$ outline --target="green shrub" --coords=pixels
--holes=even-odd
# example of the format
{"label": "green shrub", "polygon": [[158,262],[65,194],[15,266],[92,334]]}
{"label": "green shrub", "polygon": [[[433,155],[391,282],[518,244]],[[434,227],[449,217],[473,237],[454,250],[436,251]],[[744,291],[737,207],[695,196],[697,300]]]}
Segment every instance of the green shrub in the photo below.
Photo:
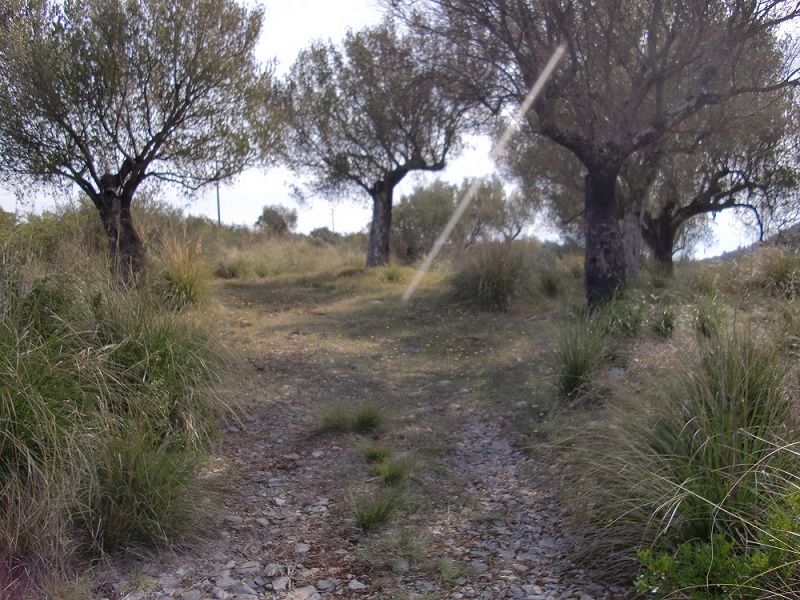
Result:
{"label": "green shrub", "polygon": [[637,557],[643,568],[636,582],[636,589],[642,592],[657,592],[661,597],[706,599],[779,597],[800,585],[800,542],[795,538],[800,522],[800,497],[796,491],[785,490],[785,495],[776,494],[778,501],[757,524],[758,531],[754,539],[742,541],[720,533],[714,533],[708,541],[695,540],[682,543],[674,552],[658,551],[648,548],[639,551]]}
{"label": "green shrub", "polygon": [[504,312],[508,310],[513,299],[522,295],[529,290],[530,273],[520,252],[516,251],[513,245],[493,243],[482,245],[473,252],[462,265],[453,277],[451,282],[453,299],[457,302],[483,310],[489,311]]}
{"label": "green shrub", "polygon": [[591,386],[594,376],[607,356],[608,343],[605,331],[592,320],[582,320],[576,323],[563,327],[560,333],[554,355],[558,381],[558,393],[560,398],[567,400],[574,400],[587,393]]}
{"label": "green shrub", "polygon": [[[637,551],[652,544],[652,555],[640,555],[652,572],[666,554],[672,555],[684,544],[695,545],[682,560],[697,563],[704,544],[710,544],[718,535],[737,544],[731,552],[738,557],[747,557],[753,542],[765,530],[770,508],[785,502],[786,490],[796,485],[796,473],[800,472],[800,458],[783,444],[798,439],[798,430],[793,415],[793,399],[787,392],[786,369],[774,351],[756,340],[722,336],[705,348],[692,366],[641,384],[615,400],[587,432],[578,453],[577,469],[581,474],[581,497],[574,505],[582,520],[590,513],[595,523],[593,557],[598,561],[615,561],[618,567],[630,570]],[[785,551],[783,561],[795,561],[797,557]]]}
{"label": "green shrub", "polygon": [[85,505],[76,513],[76,519],[91,536],[93,544],[104,552],[135,545],[148,546],[171,543],[189,530],[196,515],[195,474],[198,467],[198,457],[192,452],[187,452],[179,437],[166,442],[147,422],[129,424],[110,439],[94,460],[95,476],[86,493]]}

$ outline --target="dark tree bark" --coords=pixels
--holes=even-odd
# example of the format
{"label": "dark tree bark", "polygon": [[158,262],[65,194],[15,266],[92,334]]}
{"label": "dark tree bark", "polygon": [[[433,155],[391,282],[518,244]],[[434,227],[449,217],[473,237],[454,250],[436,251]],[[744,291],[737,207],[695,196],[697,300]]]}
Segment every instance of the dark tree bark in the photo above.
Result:
{"label": "dark tree bark", "polygon": [[674,269],[673,257],[675,240],[681,223],[676,223],[671,214],[663,212],[655,218],[646,216],[642,229],[643,239],[652,253],[658,269],[664,273],[671,275]]}
{"label": "dark tree bark", "polygon": [[590,309],[603,304],[624,287],[626,280],[624,246],[618,223],[615,189],[618,169],[607,166],[589,168],[585,181],[586,233],[585,272],[587,301]]}
{"label": "dark tree bark", "polygon": [[635,201],[625,206],[623,222],[623,243],[625,256],[626,274],[626,278],[630,280],[634,280],[638,278],[640,265],[642,237],[641,228],[641,219],[643,206],[640,198]]}
{"label": "dark tree bark", "polygon": [[114,272],[118,279],[126,284],[134,283],[143,270],[146,255],[144,246],[134,226],[130,208],[134,191],[114,185],[120,180],[119,176],[106,175],[102,178],[103,190],[95,201],[109,244],[109,250]]}
{"label": "dark tree bark", "polygon": [[370,231],[366,263],[366,267],[375,267],[384,265],[389,262],[391,222],[393,193],[393,185],[386,182],[380,182],[373,186],[371,193],[373,201],[373,214]]}

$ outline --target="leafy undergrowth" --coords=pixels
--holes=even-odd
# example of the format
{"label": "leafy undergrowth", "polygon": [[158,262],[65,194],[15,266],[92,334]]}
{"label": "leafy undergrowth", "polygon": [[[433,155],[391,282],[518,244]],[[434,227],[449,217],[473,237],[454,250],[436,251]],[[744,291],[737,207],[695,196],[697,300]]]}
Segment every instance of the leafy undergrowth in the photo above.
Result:
{"label": "leafy undergrowth", "polygon": [[[798,375],[792,316],[795,305],[790,289],[794,260],[775,248],[728,265],[691,266],[657,287],[642,284],[589,318],[576,316],[560,336],[554,364],[562,405],[548,431],[553,440],[566,439],[560,456],[573,475],[572,491],[564,495],[565,508],[586,536],[586,559],[626,581],[635,573],[637,589],[660,598],[748,598],[781,597],[800,586],[800,543],[796,535],[800,519],[797,491],[800,487],[800,424],[797,420]],[[597,351],[586,351],[590,339]]]}
{"label": "leafy undergrowth", "polygon": [[74,557],[135,547],[172,544],[186,532],[202,504],[192,500],[191,490],[205,453],[217,434],[217,421],[226,409],[218,394],[226,357],[194,314],[170,310],[158,288],[143,284],[138,290],[120,288],[91,260],[60,269],[56,250],[49,259],[17,237],[6,238],[0,262],[0,551],[3,572],[17,574],[10,589],[22,590],[70,567]]}

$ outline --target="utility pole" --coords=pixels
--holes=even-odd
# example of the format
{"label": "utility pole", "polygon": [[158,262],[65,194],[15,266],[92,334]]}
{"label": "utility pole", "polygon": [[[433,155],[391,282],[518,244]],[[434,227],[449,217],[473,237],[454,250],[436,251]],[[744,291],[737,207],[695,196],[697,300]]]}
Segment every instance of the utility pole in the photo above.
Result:
{"label": "utility pole", "polygon": [[216,184],[216,192],[217,212],[217,216],[218,226],[221,226],[221,222],[220,201],[220,194],[219,181],[217,181]]}
{"label": "utility pole", "polygon": [[332,233],[335,233],[334,211],[334,210],[333,206],[331,209],[331,225],[332,225],[331,229]]}

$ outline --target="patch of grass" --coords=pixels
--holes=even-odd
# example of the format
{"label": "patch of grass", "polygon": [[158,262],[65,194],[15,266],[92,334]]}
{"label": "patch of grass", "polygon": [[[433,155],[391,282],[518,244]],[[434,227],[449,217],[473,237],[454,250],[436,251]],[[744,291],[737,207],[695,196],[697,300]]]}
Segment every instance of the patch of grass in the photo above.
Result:
{"label": "patch of grass", "polygon": [[367,461],[380,463],[390,458],[395,453],[392,447],[380,444],[370,441],[361,446],[361,452]]}
{"label": "patch of grass", "polygon": [[327,409],[321,418],[321,422],[316,431],[318,433],[351,433],[364,434],[373,432],[380,428],[386,421],[384,413],[379,407],[370,404],[355,408],[350,408],[339,405]]}
{"label": "patch of grass", "polygon": [[507,312],[513,299],[525,294],[530,289],[530,274],[523,256],[513,245],[495,243],[497,244],[483,244],[473,252],[461,266],[451,280],[452,296],[456,302],[482,310],[494,312]]}
{"label": "patch of grass", "polygon": [[411,463],[406,459],[400,459],[396,460],[386,460],[374,466],[371,471],[373,475],[380,478],[385,485],[392,486],[396,486],[404,482],[410,473],[411,467]]}
{"label": "patch of grass", "polygon": [[243,255],[239,252],[234,251],[219,259],[214,269],[214,275],[219,278],[224,279],[245,279],[250,273],[250,265]]}
{"label": "patch of grass", "polygon": [[385,283],[400,283],[404,282],[408,279],[408,275],[411,270],[405,266],[405,268],[395,264],[390,264],[376,269],[376,274],[378,281]]}
{"label": "patch of grass", "polygon": [[[731,556],[746,556],[758,545],[769,546],[762,533],[769,530],[770,509],[785,500],[787,491],[797,485],[800,459],[793,451],[781,450],[786,442],[800,439],[784,363],[771,347],[751,337],[722,336],[706,347],[693,363],[686,357],[682,368],[622,391],[582,436],[576,466],[580,476],[580,500],[572,505],[579,520],[591,513],[599,530],[593,531],[592,559],[631,573],[638,551],[648,546],[653,552],[642,560],[650,571],[658,569],[655,556],[671,555],[684,544],[695,545],[684,558],[693,564],[704,564],[702,556],[694,552],[720,538],[735,543]],[[783,554],[784,564],[800,556],[800,545],[795,540]]]}
{"label": "patch of grass", "polygon": [[641,296],[632,292],[628,294],[615,297],[604,306],[602,312],[596,319],[607,335],[613,338],[632,338],[640,335],[647,318],[647,304]]}
{"label": "patch of grass", "polygon": [[437,564],[437,570],[439,579],[442,584],[449,587],[455,587],[460,579],[468,577],[474,573],[466,566],[458,562],[447,559],[440,559]]}
{"label": "patch of grass", "polygon": [[674,332],[677,320],[677,317],[674,310],[670,307],[665,307],[665,308],[657,310],[654,315],[651,324],[652,331],[661,338],[668,338],[672,336]]}
{"label": "patch of grass", "polygon": [[[85,549],[87,539],[97,548],[113,548],[130,540],[141,545],[159,545],[183,532],[176,516],[189,482],[193,480],[199,457],[216,434],[216,418],[226,409],[216,394],[225,360],[210,336],[190,315],[165,312],[147,289],[119,289],[105,271],[83,265],[71,270],[12,262],[0,251],[0,542],[0,556],[35,573],[39,570],[55,576],[74,558],[75,549]],[[63,273],[58,277],[40,277],[40,269]],[[134,535],[112,533],[113,528],[138,530]]]}
{"label": "patch of grass", "polygon": [[694,328],[698,335],[704,338],[711,339],[718,337],[726,324],[727,316],[722,304],[722,299],[716,295],[711,297],[702,297],[696,303],[693,309],[693,313]]}
{"label": "patch of grass", "polygon": [[351,428],[354,433],[368,433],[378,430],[385,422],[385,416],[381,409],[374,405],[368,405],[360,408],[352,415],[352,424]]}
{"label": "patch of grass", "polygon": [[323,413],[320,424],[316,431],[319,433],[349,433],[352,429],[352,418],[350,412],[344,407],[338,405],[328,409]]}
{"label": "patch of grass", "polygon": [[413,565],[421,565],[427,563],[430,547],[430,542],[420,531],[408,528],[397,529],[393,527],[375,536],[365,539],[362,546],[358,548],[359,558],[367,564],[371,569],[392,570],[407,568]]}
{"label": "patch of grass", "polygon": [[759,259],[763,287],[789,298],[796,297],[800,292],[800,255],[797,251],[775,248],[771,248],[761,252]]}
{"label": "patch of grass", "polygon": [[401,505],[401,496],[396,492],[385,491],[372,496],[366,496],[356,500],[353,505],[353,515],[356,527],[363,533],[368,533],[389,521],[392,516]]}
{"label": "patch of grass", "polygon": [[198,465],[197,457],[181,448],[180,442],[165,443],[155,436],[151,427],[145,424],[132,424],[110,440],[95,462],[96,475],[87,494],[87,504],[76,516],[87,531],[91,532],[93,544],[105,552],[137,545],[165,545],[171,543],[190,530],[193,518],[196,514],[195,475]]}
{"label": "patch of grass", "polygon": [[163,265],[163,271],[158,274],[153,286],[156,295],[172,310],[181,310],[187,307],[199,305],[208,295],[210,274],[201,259],[198,246],[192,247],[188,245],[186,240],[179,240],[175,238],[171,238],[162,242],[161,258]]}
{"label": "patch of grass", "polygon": [[566,400],[574,400],[586,394],[590,389],[594,377],[607,355],[608,341],[603,329],[591,320],[583,320],[567,325],[561,329],[557,347],[553,354],[555,364],[557,372],[557,387],[559,398]]}
{"label": "patch of grass", "polygon": [[553,268],[546,268],[539,274],[539,288],[543,295],[548,298],[555,298],[561,296],[564,292],[564,284],[562,280],[563,274]]}

